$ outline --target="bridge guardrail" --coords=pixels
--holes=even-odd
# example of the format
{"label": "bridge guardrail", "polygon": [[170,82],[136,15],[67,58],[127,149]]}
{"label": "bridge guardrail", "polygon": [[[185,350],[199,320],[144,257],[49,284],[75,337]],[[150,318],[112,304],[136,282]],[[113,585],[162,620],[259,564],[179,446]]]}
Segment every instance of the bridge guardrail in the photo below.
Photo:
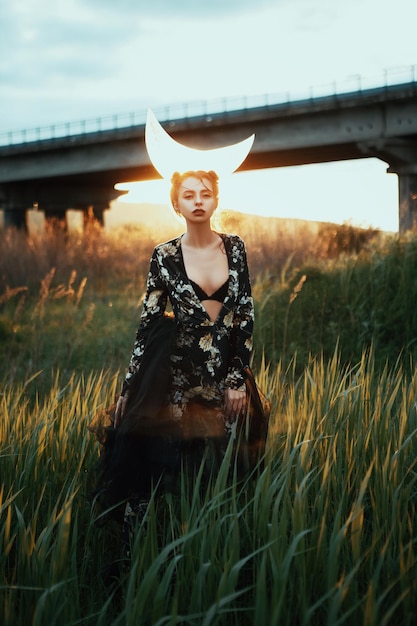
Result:
{"label": "bridge guardrail", "polygon": [[[382,76],[367,78],[359,74],[349,76],[339,84],[335,81],[321,85],[311,86],[306,90],[295,92],[287,92],[219,98],[208,100],[175,103],[153,109],[158,118],[164,122],[201,116],[207,116],[242,109],[284,104],[290,105],[298,101],[308,100],[313,101],[319,98],[337,96],[344,94],[359,94],[365,90],[376,88],[392,87],[407,82],[414,83],[417,78],[417,65],[413,65],[406,68],[402,67],[386,69]],[[139,125],[145,124],[147,110],[141,110],[80,120],[0,133],[0,146],[4,147],[48,140],[60,139],[92,133],[130,128]]]}

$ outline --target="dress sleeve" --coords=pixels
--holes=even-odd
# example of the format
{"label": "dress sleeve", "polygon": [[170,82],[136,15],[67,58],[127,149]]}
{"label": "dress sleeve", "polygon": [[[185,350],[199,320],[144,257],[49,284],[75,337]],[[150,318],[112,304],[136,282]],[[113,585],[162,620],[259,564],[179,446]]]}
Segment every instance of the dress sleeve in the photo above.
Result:
{"label": "dress sleeve", "polygon": [[225,382],[227,387],[234,389],[238,389],[244,385],[245,381],[244,369],[249,367],[253,348],[253,340],[254,308],[245,247],[243,241],[240,240],[239,251],[239,291],[237,307],[235,311],[232,332],[232,356]]}
{"label": "dress sleeve", "polygon": [[161,277],[156,248],[151,258],[145,297],[143,303],[139,326],[137,332],[129,364],[122,390],[121,395],[125,395],[129,388],[130,380],[139,369],[146,342],[148,331],[154,321],[163,315],[165,311],[167,303],[168,291],[166,286]]}

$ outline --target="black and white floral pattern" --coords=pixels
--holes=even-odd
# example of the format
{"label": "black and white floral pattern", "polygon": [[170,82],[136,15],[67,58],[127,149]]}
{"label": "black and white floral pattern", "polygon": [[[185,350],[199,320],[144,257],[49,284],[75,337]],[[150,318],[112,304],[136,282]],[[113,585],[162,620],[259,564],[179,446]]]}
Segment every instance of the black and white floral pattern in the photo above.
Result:
{"label": "black and white floral pattern", "polygon": [[172,383],[167,403],[172,406],[173,415],[180,419],[184,409],[190,402],[219,408],[223,405],[225,388],[240,389],[244,384],[244,369],[249,366],[252,350],[252,340],[254,313],[245,247],[241,238],[235,235],[221,234],[229,265],[228,291],[217,319],[213,322],[198,298],[186,274],[182,254],[180,237],[159,245],[154,250],[151,260],[141,318],[125,382],[125,389],[129,387],[129,382],[140,366],[145,344],[146,331],[154,321],[165,313],[169,298],[176,321],[176,341],[171,357]]}

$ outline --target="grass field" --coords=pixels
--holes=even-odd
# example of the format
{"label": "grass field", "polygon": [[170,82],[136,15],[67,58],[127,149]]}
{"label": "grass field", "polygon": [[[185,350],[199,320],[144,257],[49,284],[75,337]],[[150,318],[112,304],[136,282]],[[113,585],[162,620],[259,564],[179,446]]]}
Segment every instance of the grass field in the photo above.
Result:
{"label": "grass field", "polygon": [[[148,232],[107,236],[96,231],[70,238],[61,232],[47,232],[41,241],[12,232],[0,234],[0,351],[0,622],[5,626],[49,625],[180,625],[333,626],[414,626],[417,607],[417,438],[417,376],[415,368],[417,239],[413,236],[387,238],[346,229],[322,231],[320,237],[297,233],[292,239],[277,233],[265,244],[265,235],[245,236],[252,270],[257,320],[255,370],[260,386],[271,399],[272,411],[265,465],[243,484],[227,480],[229,457],[206,492],[183,479],[179,495],[154,499],[136,531],[131,568],[122,571],[119,593],[111,595],[102,576],[108,563],[120,557],[118,526],[96,524],[88,498],[90,473],[98,455],[97,444],[86,427],[97,409],[109,404],[120,387],[132,344],[149,256],[154,241]],[[249,252],[262,248],[262,260]]]}

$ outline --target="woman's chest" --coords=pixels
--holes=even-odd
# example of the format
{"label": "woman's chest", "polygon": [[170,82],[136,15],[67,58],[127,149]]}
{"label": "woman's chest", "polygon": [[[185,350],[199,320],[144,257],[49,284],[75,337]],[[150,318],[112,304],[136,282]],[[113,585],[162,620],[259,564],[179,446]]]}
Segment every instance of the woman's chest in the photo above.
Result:
{"label": "woman's chest", "polygon": [[228,258],[223,249],[217,248],[214,250],[195,251],[184,248],[182,252],[184,268],[184,272],[187,278],[201,287],[204,292],[209,295],[216,292],[222,285],[228,281],[229,275],[229,265]]}

